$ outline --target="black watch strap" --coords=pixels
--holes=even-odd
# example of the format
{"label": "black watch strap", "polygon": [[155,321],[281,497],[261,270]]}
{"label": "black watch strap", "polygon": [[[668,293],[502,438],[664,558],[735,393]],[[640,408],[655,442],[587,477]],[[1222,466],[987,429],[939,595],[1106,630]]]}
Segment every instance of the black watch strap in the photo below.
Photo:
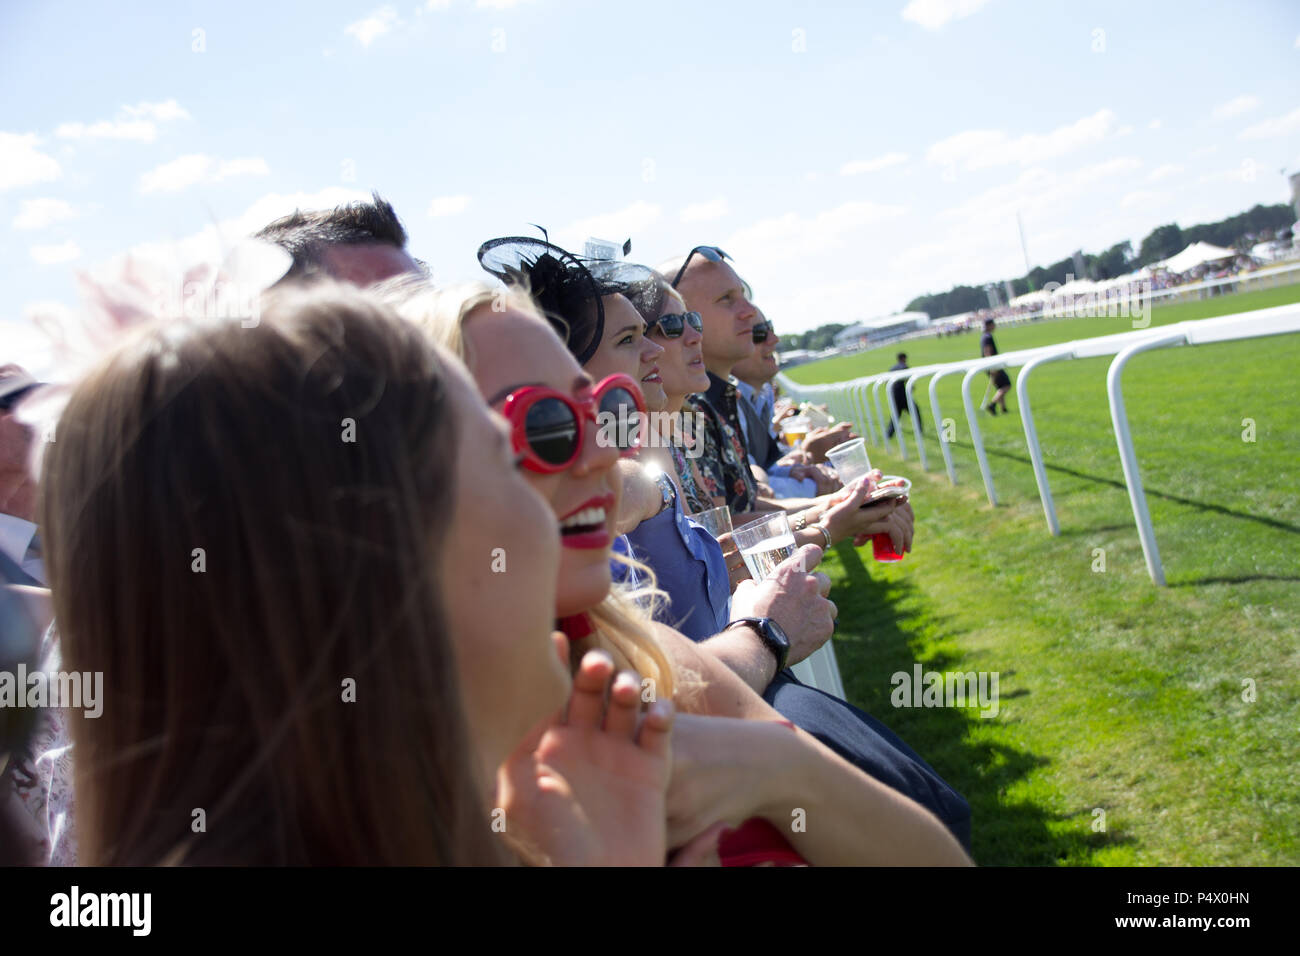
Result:
{"label": "black watch strap", "polygon": [[776,623],[770,618],[759,618],[747,617],[737,619],[728,624],[726,631],[738,627],[749,627],[757,634],[764,645],[773,655],[776,661],[776,674],[786,669],[790,647],[788,639]]}

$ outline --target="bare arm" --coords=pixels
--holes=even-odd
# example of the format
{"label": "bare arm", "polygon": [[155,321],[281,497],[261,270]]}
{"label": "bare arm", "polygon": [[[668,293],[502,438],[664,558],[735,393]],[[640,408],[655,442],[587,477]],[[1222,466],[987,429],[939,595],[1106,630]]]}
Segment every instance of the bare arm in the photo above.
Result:
{"label": "bare arm", "polygon": [[625,534],[633,530],[642,522],[657,515],[662,508],[663,498],[650,470],[636,460],[622,459],[616,464],[616,472],[621,482],[621,492],[618,513],[615,520],[615,534]]}
{"label": "bare arm", "polygon": [[[837,608],[829,599],[830,581],[825,574],[813,571],[823,556],[819,547],[800,549],[778,567],[772,577],[761,582],[743,581],[736,587],[731,604],[731,620],[743,618],[771,618],[778,624],[790,643],[787,663],[794,664],[807,658],[828,640],[833,632]],[[776,658],[751,626],[725,630],[702,641],[697,646],[735,675],[754,692],[761,693],[776,675]]]}
{"label": "bare arm", "polygon": [[970,860],[946,827],[930,811],[857,769],[807,733],[771,723],[681,715],[675,728],[673,780],[668,799],[670,845],[678,845],[720,818],[733,826],[755,815],[764,818],[776,827],[805,859],[816,865],[970,865]]}
{"label": "bare arm", "polygon": [[[681,689],[674,700],[679,711],[705,715],[715,715],[773,721],[781,719],[778,713],[766,703],[752,687],[709,649],[705,649],[709,642],[698,644],[670,627],[654,621],[651,626],[660,645],[672,662],[675,673],[693,675],[690,685]],[[755,636],[749,635],[758,650],[771,661],[772,656]],[[768,671],[774,671],[774,666],[769,662]]]}
{"label": "bare arm", "polygon": [[[783,718],[752,689],[703,647],[668,626],[652,624],[657,638],[678,672],[687,671],[695,676],[694,686],[682,689],[675,702],[679,711],[674,739],[674,774],[669,796],[670,846],[681,846],[721,818],[734,825],[754,816],[762,816],[784,833],[804,858],[817,865],[969,865],[969,860],[946,828],[926,809],[862,772],[805,731],[790,732]],[[797,808],[804,811],[805,832],[789,831]],[[689,715],[714,715],[700,724]]]}

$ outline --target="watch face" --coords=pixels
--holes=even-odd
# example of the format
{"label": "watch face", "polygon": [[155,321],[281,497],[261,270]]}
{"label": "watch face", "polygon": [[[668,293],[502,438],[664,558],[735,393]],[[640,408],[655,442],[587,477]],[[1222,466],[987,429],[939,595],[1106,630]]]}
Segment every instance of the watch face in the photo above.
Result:
{"label": "watch face", "polygon": [[763,620],[769,634],[775,641],[788,649],[790,645],[788,638],[775,620],[768,618]]}

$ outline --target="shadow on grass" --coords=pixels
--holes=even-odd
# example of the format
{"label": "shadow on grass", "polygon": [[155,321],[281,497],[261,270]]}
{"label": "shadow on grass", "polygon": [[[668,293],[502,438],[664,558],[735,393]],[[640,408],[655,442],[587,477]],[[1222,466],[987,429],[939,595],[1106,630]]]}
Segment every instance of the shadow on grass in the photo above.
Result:
{"label": "shadow on grass", "polygon": [[[1052,764],[1050,758],[1020,750],[982,734],[977,710],[954,708],[895,708],[891,702],[891,676],[897,672],[911,673],[918,662],[925,671],[965,671],[974,663],[939,651],[919,658],[924,642],[949,640],[963,633],[951,620],[916,607],[916,589],[907,579],[888,581],[870,575],[856,550],[843,544],[834,550],[847,580],[832,593],[845,623],[834,644],[849,701],[886,723],[967,799],[972,808],[972,842],[975,861],[983,865],[1021,865],[1088,864],[1095,850],[1128,840],[1121,833],[1095,834],[1085,821],[1077,827],[1062,827],[1064,818],[1030,802],[1009,803],[1003,795],[1035,770]],[[1030,691],[1020,688],[998,695],[1002,698],[1025,696]]]}
{"label": "shadow on grass", "polygon": [[[1204,511],[1214,512],[1230,517],[1257,522],[1289,533],[1300,534],[1300,526],[1268,517],[1228,508],[1212,503],[1199,501],[1168,493],[1145,486],[1145,495],[1181,504]],[[1121,481],[1083,472],[1063,466],[1045,463],[1046,469],[1097,484],[1109,485],[1128,494],[1127,485]],[[986,446],[986,453],[1032,466],[1032,460],[1027,456],[992,448]],[[955,443],[962,447],[973,449],[973,444]]]}
{"label": "shadow on grass", "polygon": [[1264,581],[1300,582],[1300,576],[1294,576],[1267,574],[1257,574],[1232,577],[1206,577],[1184,581],[1170,582],[1168,586],[1173,587],[1190,587],[1214,584],[1237,584]]}

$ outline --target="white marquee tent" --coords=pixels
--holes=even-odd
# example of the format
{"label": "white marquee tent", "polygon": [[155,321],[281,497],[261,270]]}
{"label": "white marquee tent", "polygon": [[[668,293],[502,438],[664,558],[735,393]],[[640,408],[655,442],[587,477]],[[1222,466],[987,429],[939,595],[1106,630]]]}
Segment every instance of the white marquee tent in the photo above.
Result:
{"label": "white marquee tent", "polygon": [[1158,264],[1170,272],[1175,274],[1187,272],[1204,263],[1234,258],[1239,254],[1235,250],[1219,247],[1203,242],[1197,242],[1190,245],[1180,252]]}

